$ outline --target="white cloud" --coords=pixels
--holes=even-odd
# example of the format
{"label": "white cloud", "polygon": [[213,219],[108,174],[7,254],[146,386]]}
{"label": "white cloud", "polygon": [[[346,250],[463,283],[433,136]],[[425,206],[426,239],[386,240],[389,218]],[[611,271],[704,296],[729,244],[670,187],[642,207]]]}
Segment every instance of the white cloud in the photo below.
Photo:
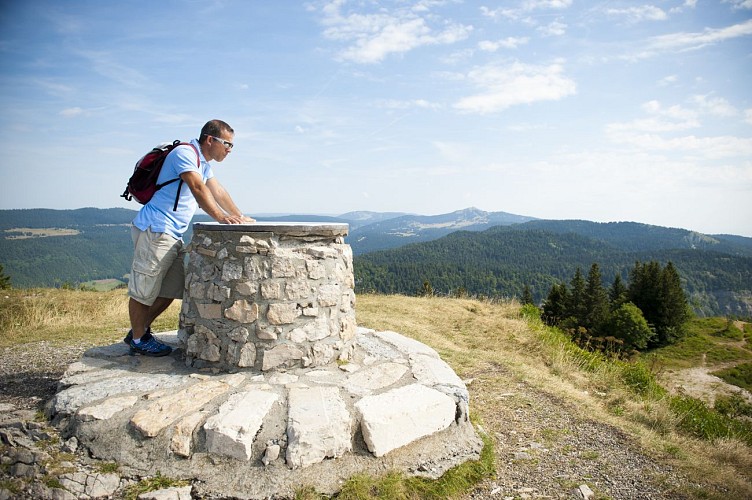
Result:
{"label": "white cloud", "polygon": [[496,9],[492,9],[481,5],[480,10],[482,15],[494,19],[506,18],[516,20],[520,20],[532,12],[538,10],[561,10],[569,8],[573,2],[572,0],[525,0],[517,7],[510,8],[508,7],[503,7]]}
{"label": "white cloud", "polygon": [[441,27],[436,30],[429,25],[428,20],[435,20],[434,16],[419,17],[415,12],[426,12],[431,7],[440,3],[425,1],[410,9],[397,9],[392,12],[382,8],[377,13],[364,14],[355,12],[342,14],[341,10],[346,2],[335,0],[325,5],[322,11],[324,15],[323,24],[327,27],[324,32],[324,36],[331,40],[344,42],[350,45],[338,54],[342,59],[364,64],[380,62],[390,54],[408,52],[421,46],[443,44],[452,44],[467,38],[472,30],[472,26],[440,21]]}
{"label": "white cloud", "polygon": [[440,104],[435,103],[422,99],[416,99],[412,100],[384,100],[377,103],[378,106],[388,109],[398,109],[400,110],[416,108],[427,109],[437,109],[441,107]]}
{"label": "white cloud", "polygon": [[751,35],[752,33],[752,20],[748,20],[742,23],[719,29],[707,28],[702,32],[688,33],[677,33],[659,36],[651,38],[647,45],[645,55],[652,55],[659,52],[695,50],[703,47],[730,39]]}
{"label": "white cloud", "polygon": [[[649,117],[624,123],[611,123],[606,128],[606,134],[615,143],[628,144],[645,151],[670,151],[682,155],[688,155],[709,159],[715,159],[729,157],[747,157],[752,155],[752,139],[729,136],[701,137],[696,135],[678,136],[669,134],[700,127],[697,111],[677,106],[664,107],[657,101],[650,101],[641,106]],[[701,111],[716,114],[729,112],[730,107],[724,99],[708,100],[703,96],[697,96],[691,101],[699,106]]]}
{"label": "white cloud", "polygon": [[752,0],[723,0],[723,3],[728,3],[732,4],[732,8],[736,10],[741,9],[752,9]]}
{"label": "white cloud", "polygon": [[454,104],[455,108],[464,112],[477,113],[489,113],[503,111],[511,106],[549,100],[558,100],[576,93],[576,85],[574,81],[564,75],[562,65],[557,63],[546,66],[530,65],[517,62],[509,65],[499,65],[493,64],[474,69],[468,73],[467,79],[481,89],[479,93],[461,99]]}
{"label": "white cloud", "polygon": [[749,108],[744,111],[745,118],[745,122],[752,125],[752,108]]}
{"label": "white cloud", "polygon": [[72,107],[74,108],[69,108],[65,109],[60,112],[60,115],[66,117],[71,117],[78,116],[82,114],[83,114],[83,109],[79,107]]}
{"label": "white cloud", "polygon": [[620,9],[614,8],[606,9],[606,14],[613,16],[626,17],[629,22],[656,21],[666,20],[668,17],[666,13],[660,8],[650,5],[644,5],[642,6],[638,6]]}
{"label": "white cloud", "polygon": [[678,80],[678,76],[676,75],[668,75],[658,81],[658,86],[662,87],[669,86],[675,84]]}
{"label": "white cloud", "polygon": [[710,97],[706,95],[696,95],[692,97],[691,101],[699,107],[703,111],[714,116],[725,117],[730,117],[738,115],[738,110],[734,107],[725,99],[718,97]]}
{"label": "white cloud", "polygon": [[553,21],[547,25],[539,27],[538,30],[540,32],[545,36],[562,36],[566,34],[567,25],[558,21]]}
{"label": "white cloud", "polygon": [[685,109],[677,105],[666,108],[657,101],[654,100],[644,103],[641,107],[644,112],[650,116],[624,123],[614,123],[607,125],[607,132],[613,138],[621,138],[639,133],[647,133],[672,132],[691,129],[700,127],[700,123],[696,112]]}
{"label": "white cloud", "polygon": [[478,46],[482,50],[490,52],[494,52],[501,48],[506,49],[515,49],[522,45],[529,43],[529,37],[507,37],[507,38],[495,41],[488,40],[479,42]]}

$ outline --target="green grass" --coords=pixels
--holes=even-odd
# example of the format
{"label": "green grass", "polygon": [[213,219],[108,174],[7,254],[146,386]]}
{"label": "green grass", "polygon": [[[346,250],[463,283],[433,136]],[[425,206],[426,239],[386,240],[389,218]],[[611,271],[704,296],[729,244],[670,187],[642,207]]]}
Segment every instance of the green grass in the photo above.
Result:
{"label": "green grass", "polygon": [[436,480],[431,480],[418,477],[406,477],[403,473],[391,472],[381,477],[375,477],[363,475],[357,475],[349,479],[344,485],[341,491],[337,496],[338,500],[380,499],[389,500],[446,499],[468,491],[471,487],[484,479],[494,477],[495,473],[495,457],[491,439],[487,435],[480,433],[484,443],[479,460],[466,462],[449,470]]}
{"label": "green grass", "polygon": [[[669,368],[687,368],[702,365],[704,359],[705,364],[710,365],[740,361],[752,360],[752,354],[741,330],[724,318],[694,318],[686,324],[687,335],[676,344],[657,349],[646,355],[660,358],[662,364]],[[750,325],[744,325],[746,329]]]}
{"label": "green grass", "polygon": [[726,416],[715,410],[710,408],[703,401],[687,396],[675,396],[670,399],[670,408],[680,419],[678,425],[678,429],[687,434],[700,439],[710,441],[726,438],[735,438],[745,442],[748,446],[752,446],[752,422],[739,420]]}
{"label": "green grass", "polygon": [[728,383],[752,392],[752,363],[743,363],[732,367],[720,370],[712,373],[714,375],[722,379]]}
{"label": "green grass", "polygon": [[159,471],[154,477],[143,479],[136,484],[126,488],[124,492],[124,498],[127,500],[136,500],[140,494],[173,487],[181,487],[190,485],[189,481],[173,479],[171,478],[163,477]]}

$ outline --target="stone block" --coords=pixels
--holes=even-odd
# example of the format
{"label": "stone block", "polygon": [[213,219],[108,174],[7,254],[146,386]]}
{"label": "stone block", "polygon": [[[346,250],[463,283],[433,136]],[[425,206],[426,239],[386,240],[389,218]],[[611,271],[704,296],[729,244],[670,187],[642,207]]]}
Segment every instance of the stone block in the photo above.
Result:
{"label": "stone block", "polygon": [[366,395],[374,391],[380,390],[388,387],[395,383],[403,377],[409,368],[403,364],[391,362],[385,362],[359,371],[349,375],[344,385],[348,391],[358,395]]}
{"label": "stone block", "polygon": [[326,284],[319,287],[318,292],[318,302],[320,306],[327,307],[336,306],[342,291],[340,286],[336,284]]}
{"label": "stone block", "polygon": [[403,353],[407,355],[416,354],[422,354],[439,359],[439,355],[435,350],[420,342],[392,331],[375,332],[374,334],[380,339],[390,344]]}
{"label": "stone block", "polygon": [[412,384],[377,395],[364,397],[355,405],[361,416],[361,429],[368,448],[376,457],[380,457],[395,449],[448,428],[454,422],[456,409],[455,401],[445,394],[420,384]]}
{"label": "stone block", "polygon": [[235,262],[225,262],[222,268],[222,281],[225,282],[241,279],[243,271],[243,267],[241,263]]}
{"label": "stone block", "polygon": [[292,366],[303,358],[304,352],[300,349],[294,346],[287,344],[281,344],[271,349],[264,351],[262,362],[262,371],[267,371],[282,366]]}
{"label": "stone block", "polygon": [[245,299],[234,301],[233,305],[225,310],[225,317],[232,320],[247,324],[251,323],[257,320],[259,315],[259,310],[258,305],[254,302],[250,302]]}
{"label": "stone block", "polygon": [[297,303],[274,303],[269,305],[267,316],[269,323],[274,325],[289,324],[293,323],[297,317],[302,313],[297,307]]}
{"label": "stone block", "polygon": [[262,299],[267,300],[277,300],[282,298],[282,282],[278,281],[266,281],[261,283],[260,290]]}
{"label": "stone block", "polygon": [[193,433],[203,419],[206,415],[200,412],[195,412],[184,417],[178,421],[174,428],[170,444],[170,450],[176,455],[186,458],[190,457],[192,453],[192,449]]}
{"label": "stone block", "polygon": [[133,395],[115,397],[106,399],[98,404],[82,408],[77,412],[77,416],[83,421],[98,420],[106,420],[128,408],[132,407],[138,401],[138,397]]}
{"label": "stone block", "polygon": [[272,392],[257,389],[232,395],[221,405],[217,414],[209,418],[204,426],[206,436],[207,450],[211,453],[230,457],[244,461],[249,461],[252,455],[252,446],[255,437],[261,427],[264,418],[280,396]]}
{"label": "stone block", "polygon": [[286,457],[288,466],[292,468],[300,468],[321,462],[327,458],[337,458],[352,450],[352,439],[353,419],[340,395],[338,387],[311,387],[291,388],[289,394],[289,408],[287,434],[288,442]]}
{"label": "stone block", "polygon": [[220,319],[222,316],[222,309],[221,304],[217,303],[203,304],[205,303],[194,303],[199,316],[204,319]]}
{"label": "stone block", "polygon": [[135,413],[131,420],[131,425],[145,437],[154,437],[163,429],[185,415],[196,410],[216,397],[228,391],[231,386],[220,379],[210,379],[191,385],[171,394],[165,395],[157,399],[151,404]]}

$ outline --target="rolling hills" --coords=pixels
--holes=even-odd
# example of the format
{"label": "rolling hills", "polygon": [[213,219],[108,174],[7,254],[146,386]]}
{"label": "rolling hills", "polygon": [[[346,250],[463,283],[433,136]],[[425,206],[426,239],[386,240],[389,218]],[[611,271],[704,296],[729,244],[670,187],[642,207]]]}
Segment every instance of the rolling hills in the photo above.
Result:
{"label": "rolling hills", "polygon": [[[531,286],[535,299],[542,300],[552,284],[569,279],[578,266],[585,271],[594,261],[599,263],[607,287],[618,272],[624,279],[635,261],[672,261],[682,276],[684,286],[696,312],[703,315],[727,314],[752,317],[752,238],[732,235],[707,235],[684,229],[655,226],[631,222],[598,223],[579,220],[543,220],[502,212],[488,212],[469,208],[446,214],[430,216],[399,213],[352,212],[338,216],[292,215],[256,217],[263,220],[283,220],[345,222],[350,224],[351,232],[347,239],[355,255],[356,286],[359,291],[372,290],[387,293],[416,294],[427,280],[438,294],[453,294],[460,290],[474,295],[518,297],[525,285]],[[111,278],[123,279],[129,271],[131,255],[130,223],[135,215],[135,210],[82,208],[75,210],[0,210],[0,262],[16,287],[57,286]],[[204,214],[194,220],[209,220]]]}

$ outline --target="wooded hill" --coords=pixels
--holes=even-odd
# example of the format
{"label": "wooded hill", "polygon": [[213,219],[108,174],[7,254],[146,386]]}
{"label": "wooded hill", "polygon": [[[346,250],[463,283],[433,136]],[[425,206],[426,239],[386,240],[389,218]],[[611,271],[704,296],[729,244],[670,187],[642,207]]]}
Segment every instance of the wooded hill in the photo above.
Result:
{"label": "wooded hill", "polygon": [[[624,277],[636,261],[673,262],[679,272],[693,308],[700,314],[752,316],[752,238],[729,235],[705,235],[687,230],[624,222],[610,223],[535,220],[502,212],[490,213],[471,208],[439,216],[414,216],[398,213],[353,212],[336,217],[297,215],[263,218],[267,220],[295,220],[345,222],[351,225],[351,233],[345,241],[362,250],[372,245],[394,247],[418,240],[434,239],[383,251],[355,255],[356,292],[371,291],[416,294],[428,280],[436,293],[453,294],[462,289],[473,295],[519,297],[526,284],[530,286],[537,301],[544,299],[552,284],[570,279],[577,267],[586,272],[594,261],[599,264],[607,287],[618,272]],[[74,285],[95,279],[122,278],[129,272],[132,251],[129,227],[136,210],[83,208],[75,210],[0,210],[0,262],[15,287],[53,287],[68,283]],[[75,230],[77,234],[41,237],[23,228],[54,228]],[[469,227],[475,230],[454,232],[435,240],[455,227]],[[488,223],[504,224],[482,231],[477,229]],[[404,233],[406,227],[412,236],[394,236]],[[204,214],[193,220],[209,220]],[[528,222],[512,224],[515,220]]]}
{"label": "wooded hill", "polygon": [[[622,226],[617,225],[607,228],[618,235],[615,243],[570,232],[556,232],[542,228],[542,224],[532,222],[511,226],[498,226],[482,232],[456,232],[438,240],[357,256],[355,260],[356,287],[361,291],[415,295],[422,290],[427,280],[435,293],[450,295],[461,293],[494,297],[521,297],[525,285],[529,286],[536,302],[543,301],[552,285],[569,280],[579,266],[584,274],[593,263],[599,263],[605,286],[609,286],[617,273],[626,279],[635,262],[657,261],[663,264],[672,262],[678,271],[692,307],[699,314],[752,316],[752,257],[743,245],[735,245],[729,252],[691,248],[664,248],[671,238],[664,236],[653,226],[645,227],[645,231],[659,233],[653,238],[646,238],[647,249],[635,249],[642,238],[640,228],[630,224],[623,226],[626,231],[637,230],[636,235],[624,236],[618,231]],[[596,231],[591,223],[575,222]],[[625,250],[618,245],[618,240],[624,240]],[[561,231],[565,222],[555,223]]]}

